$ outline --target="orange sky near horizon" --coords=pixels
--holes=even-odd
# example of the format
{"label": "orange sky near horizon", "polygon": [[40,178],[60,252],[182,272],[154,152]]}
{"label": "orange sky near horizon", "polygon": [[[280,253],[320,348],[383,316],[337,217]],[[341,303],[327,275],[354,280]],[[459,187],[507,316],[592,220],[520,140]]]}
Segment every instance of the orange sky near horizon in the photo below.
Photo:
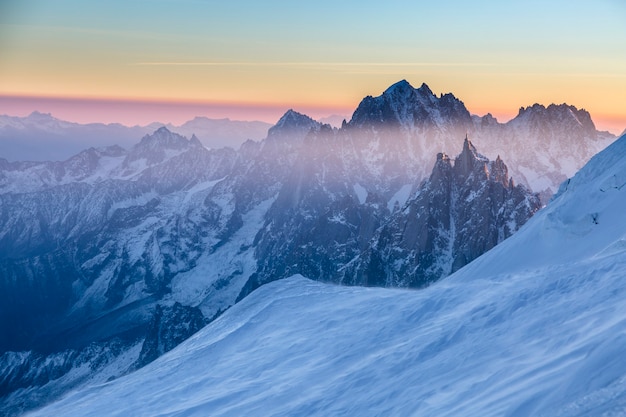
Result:
{"label": "orange sky near horizon", "polygon": [[619,135],[626,127],[626,55],[623,50],[626,44],[626,5],[618,0],[566,0],[514,2],[444,0],[438,3],[397,0],[379,4],[349,0],[338,4],[329,0],[298,4],[278,0],[225,2],[186,0],[113,0],[106,2],[24,0],[12,4],[0,3],[0,113],[21,116],[36,110],[75,122],[118,122],[129,125],[165,122],[178,124],[197,116],[275,122],[289,107],[318,119],[335,113],[348,118],[365,95],[379,96],[388,86],[404,78],[417,88],[425,81],[436,94],[452,92],[474,114],[493,113],[502,123],[515,116],[522,105],[566,103],[588,110],[597,127]]}
{"label": "orange sky near horizon", "polygon": [[[146,125],[154,122],[169,123],[179,125],[198,116],[219,119],[261,121],[273,124],[290,108],[319,120],[331,116],[340,116],[349,120],[358,103],[350,107],[318,107],[307,105],[295,105],[281,104],[269,105],[250,103],[245,104],[161,101],[113,100],[36,97],[0,97],[0,114],[23,117],[27,116],[34,111],[48,113],[59,119],[79,123],[119,123],[127,126]],[[618,136],[626,130],[626,118],[620,115],[598,115],[591,113],[592,118],[598,130],[606,130]],[[504,123],[516,116],[518,110],[510,109],[499,111],[467,108],[470,113],[480,115],[491,113],[499,122]]]}

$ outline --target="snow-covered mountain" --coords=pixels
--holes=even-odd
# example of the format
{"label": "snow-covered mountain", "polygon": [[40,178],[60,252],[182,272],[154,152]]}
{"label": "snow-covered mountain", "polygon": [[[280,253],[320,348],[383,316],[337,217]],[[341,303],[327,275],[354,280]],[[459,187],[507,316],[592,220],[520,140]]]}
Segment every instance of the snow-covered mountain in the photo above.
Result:
{"label": "snow-covered mountain", "polygon": [[[119,124],[105,124],[99,123],[81,124],[64,121],[45,113],[34,112],[28,116],[22,117],[0,115],[0,157],[12,161],[62,161],[89,147],[99,148],[117,145],[126,148],[132,147],[140,137],[151,133],[164,124],[154,123],[144,126],[129,127]],[[261,140],[266,136],[271,124],[257,121],[237,121],[226,119],[211,119],[204,117],[197,117],[179,126],[171,124],[164,125],[171,131],[189,137],[196,135],[204,146],[211,148],[231,147],[235,149],[248,139]]]}
{"label": "snow-covered mountain", "polygon": [[388,222],[377,230],[369,247],[344,267],[342,283],[405,287],[423,287],[446,276],[462,267],[516,232],[541,206],[538,196],[530,193],[524,186],[515,186],[509,177],[507,167],[499,157],[493,162],[479,154],[471,142],[465,137],[462,151],[453,162],[445,153],[440,153],[428,181],[421,185],[401,210],[397,207]]}
{"label": "snow-covered mountain", "polygon": [[516,164],[512,164],[511,174],[517,181],[527,185],[544,196],[544,203],[557,190],[562,181],[574,175],[584,163],[614,140],[614,136],[606,132],[598,132],[588,112],[566,104],[546,106],[535,104],[526,108],[522,107],[515,118],[503,125],[498,124],[488,115],[481,118],[474,117],[476,127],[474,131],[476,136],[474,142],[488,150],[489,156],[499,154],[506,160],[514,159]]}
{"label": "snow-covered mountain", "polygon": [[[443,199],[463,193],[466,204],[454,204],[456,211],[441,207],[438,213],[454,215],[455,236],[465,236],[446,255],[442,276],[481,254],[521,225],[535,209],[531,196],[512,186],[502,159],[514,167],[516,157],[484,159],[468,143],[460,162],[453,165],[442,156],[431,174],[438,153],[461,149],[466,132],[478,123],[451,93],[437,98],[425,85],[416,90],[402,81],[378,97],[364,99],[350,122],[336,130],[290,109],[260,142],[247,141],[238,149],[206,149],[197,138],[186,139],[163,126],[127,150],[119,147],[93,148],[62,162],[0,162],[0,332],[8,337],[0,339],[0,410],[9,415],[45,403],[73,387],[117,377],[145,365],[217,317],[262,284],[298,273],[319,281],[369,283],[345,278],[348,265],[357,265],[375,248],[383,251],[381,235],[417,212],[432,182],[422,182],[446,167],[468,177],[444,183],[457,188]],[[428,232],[451,233],[452,229],[429,224],[444,218],[433,215],[420,239],[431,241]],[[389,284],[422,286],[424,282],[395,280]],[[551,121],[555,133],[547,141],[560,141],[557,122]],[[577,141],[601,142],[583,135]],[[382,278],[369,284],[389,285]],[[507,129],[493,121],[489,128]],[[398,251],[412,249],[399,243]],[[564,125],[578,126],[567,118]]]}
{"label": "snow-covered mountain", "polygon": [[490,160],[495,160],[498,155],[508,162],[510,174],[516,181],[541,194],[545,203],[557,189],[561,182],[575,174],[591,157],[616,139],[612,134],[596,130],[588,112],[565,104],[544,106],[537,104],[520,110],[519,114],[509,122],[501,124],[489,114],[482,117],[470,115],[464,104],[451,93],[436,96],[425,83],[416,89],[404,80],[391,86],[378,97],[367,96],[359,105],[347,127],[358,130],[360,136],[366,134],[374,138],[379,138],[387,144],[382,150],[389,151],[391,143],[397,149],[398,161],[404,164],[413,164],[416,177],[426,178],[431,166],[425,156],[456,148],[457,138],[469,135],[474,143]]}
{"label": "snow-covered mountain", "polygon": [[338,415],[539,416],[622,416],[626,408],[626,322],[624,274],[626,267],[626,222],[622,221],[626,201],[626,135],[598,155],[561,187],[555,199],[523,226],[520,231],[451,276],[419,291],[333,286],[296,276],[263,286],[185,342],[142,369],[124,377],[71,392],[61,400],[35,412],[30,417],[54,415],[220,416],[243,415],[286,416]]}
{"label": "snow-covered mountain", "polygon": [[246,286],[244,293],[274,279],[297,273],[325,281],[356,285],[401,286],[420,287],[445,276],[464,265],[513,233],[541,207],[538,198],[522,186],[514,186],[501,159],[491,162],[479,154],[466,137],[463,150],[453,167],[447,156],[440,153],[428,182],[401,187],[406,196],[391,195],[391,190],[408,180],[406,172],[398,170],[396,175],[379,174],[393,163],[393,153],[385,153],[379,160],[362,165],[339,145],[345,141],[331,131],[307,137],[306,160],[298,160],[265,218],[265,224],[256,237],[256,251],[259,267]]}
{"label": "snow-covered mountain", "polygon": [[163,128],[145,137],[129,151],[92,149],[63,163],[6,163],[3,172],[6,188],[0,196],[0,322],[2,326],[0,394],[3,413],[11,415],[49,400],[79,383],[116,377],[143,365],[180,342],[233,304],[255,267],[253,240],[293,161],[293,154],[310,128],[310,118],[288,114],[263,143],[247,142],[237,152],[229,148],[208,150],[195,139],[188,140]]}
{"label": "snow-covered mountain", "polygon": [[164,125],[171,131],[187,137],[196,136],[204,146],[214,149],[218,149],[224,147],[230,147],[237,149],[241,144],[247,140],[261,140],[267,136],[267,130],[273,126],[269,123],[258,121],[245,121],[231,120],[227,118],[223,119],[212,119],[204,117],[195,117],[195,118],[180,125],[174,125],[170,123]]}

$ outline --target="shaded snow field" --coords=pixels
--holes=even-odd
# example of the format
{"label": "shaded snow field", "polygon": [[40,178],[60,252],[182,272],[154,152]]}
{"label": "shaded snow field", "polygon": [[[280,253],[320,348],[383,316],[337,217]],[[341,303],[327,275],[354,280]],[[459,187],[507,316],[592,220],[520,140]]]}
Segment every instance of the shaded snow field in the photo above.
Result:
{"label": "shaded snow field", "polygon": [[528,222],[518,233],[452,276],[423,290],[415,291],[331,286],[297,276],[263,286],[187,341],[143,369],[114,381],[76,391],[30,416],[68,415],[81,416],[312,416],[352,415],[357,416],[605,416],[626,415],[626,189],[618,185],[626,172],[626,136],[590,161],[571,181],[563,185],[557,198]]}

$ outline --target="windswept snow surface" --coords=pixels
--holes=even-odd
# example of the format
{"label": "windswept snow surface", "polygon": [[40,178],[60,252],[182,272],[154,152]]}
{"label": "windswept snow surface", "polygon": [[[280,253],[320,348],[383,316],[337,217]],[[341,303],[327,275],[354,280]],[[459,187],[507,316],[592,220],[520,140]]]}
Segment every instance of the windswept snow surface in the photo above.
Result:
{"label": "windswept snow surface", "polygon": [[187,341],[144,368],[118,380],[77,391],[31,415],[36,416],[63,415],[86,416],[244,416],[327,416],[332,415],[379,416],[607,416],[626,415],[626,220],[626,188],[620,184],[626,176],[626,136],[590,161],[572,180],[562,186],[559,195],[516,234],[460,271],[424,290],[414,291],[331,286],[297,276],[263,286]]}

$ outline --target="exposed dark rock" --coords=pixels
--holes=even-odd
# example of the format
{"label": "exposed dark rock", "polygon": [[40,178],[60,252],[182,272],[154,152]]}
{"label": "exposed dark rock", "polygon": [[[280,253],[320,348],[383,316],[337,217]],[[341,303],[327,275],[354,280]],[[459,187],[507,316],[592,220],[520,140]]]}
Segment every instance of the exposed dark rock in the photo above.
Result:
{"label": "exposed dark rock", "polygon": [[457,270],[507,238],[526,222],[540,207],[540,199],[522,186],[514,186],[512,179],[508,178],[506,164],[499,158],[492,162],[478,154],[471,142],[466,138],[461,152],[454,163],[443,153],[439,153],[429,180],[422,185],[402,210],[394,213],[389,221],[379,229],[369,248],[345,268],[343,283],[365,285],[423,287]]}
{"label": "exposed dark rock", "polygon": [[207,322],[199,309],[193,307],[183,306],[179,303],[175,303],[170,307],[164,307],[157,305],[138,359],[135,365],[138,368],[143,366],[151,362],[164,353],[172,349],[202,328]]}

